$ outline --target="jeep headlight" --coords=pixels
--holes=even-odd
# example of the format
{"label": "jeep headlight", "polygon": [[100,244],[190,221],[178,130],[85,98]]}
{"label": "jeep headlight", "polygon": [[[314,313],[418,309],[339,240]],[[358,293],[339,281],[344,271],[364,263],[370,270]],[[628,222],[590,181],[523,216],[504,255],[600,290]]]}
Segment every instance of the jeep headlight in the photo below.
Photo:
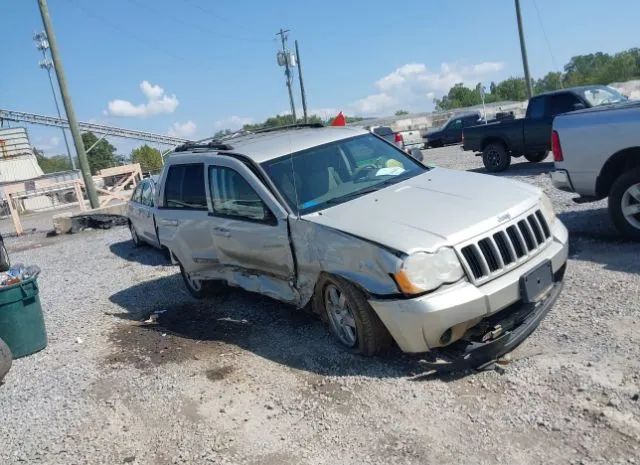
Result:
{"label": "jeep headlight", "polygon": [[540,207],[545,219],[550,227],[555,221],[556,217],[553,205],[550,199],[546,194],[542,193],[541,198]]}
{"label": "jeep headlight", "polygon": [[427,292],[435,289],[443,284],[456,282],[464,276],[464,271],[454,250],[448,247],[444,247],[433,253],[419,252],[412,254],[405,259],[399,272],[394,275],[399,288],[404,294],[417,294]]}

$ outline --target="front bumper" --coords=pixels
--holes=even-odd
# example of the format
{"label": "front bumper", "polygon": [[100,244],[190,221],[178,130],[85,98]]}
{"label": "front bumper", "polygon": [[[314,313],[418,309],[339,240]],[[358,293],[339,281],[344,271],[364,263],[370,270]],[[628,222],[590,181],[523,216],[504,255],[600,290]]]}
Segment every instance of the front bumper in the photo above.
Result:
{"label": "front bumper", "polygon": [[[401,350],[410,353],[420,353],[449,344],[461,338],[467,331],[485,318],[521,301],[520,277],[545,261],[550,260],[554,275],[558,273],[566,263],[568,254],[568,235],[566,227],[557,219],[552,228],[553,240],[547,247],[527,262],[507,273],[481,286],[477,287],[466,281],[442,288],[432,293],[412,299],[396,300],[379,300],[373,299],[369,302],[389,331]],[[445,343],[441,342],[441,337],[448,329],[452,330],[451,338]]]}
{"label": "front bumper", "polygon": [[568,173],[566,170],[559,169],[551,171],[550,175],[552,183],[557,189],[569,192],[573,192],[574,190]]}

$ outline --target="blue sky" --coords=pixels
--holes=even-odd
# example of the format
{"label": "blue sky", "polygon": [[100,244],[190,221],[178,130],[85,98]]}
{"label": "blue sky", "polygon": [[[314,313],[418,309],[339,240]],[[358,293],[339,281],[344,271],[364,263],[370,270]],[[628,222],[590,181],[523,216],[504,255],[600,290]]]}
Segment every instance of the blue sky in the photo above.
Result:
{"label": "blue sky", "polygon": [[[49,0],[49,5],[78,119],[194,138],[211,136],[217,129],[259,121],[272,114],[286,112],[289,106],[282,68],[277,67],[275,55],[280,45],[275,34],[281,26],[290,29],[290,46],[299,39],[309,107],[327,116],[340,109],[350,114],[385,115],[401,108],[413,111],[430,111],[433,98],[442,95],[454,82],[486,82],[523,74],[512,0],[460,0],[350,1],[296,2],[292,1],[114,0],[107,2],[80,0]],[[601,0],[521,0],[532,75],[538,78],[555,67],[542,31],[542,24],[550,42],[556,65],[561,67],[574,55],[600,51],[612,53],[638,45],[636,21],[640,14],[640,1],[618,0],[604,4]],[[36,66],[40,57],[32,41],[33,33],[42,29],[36,0],[0,0],[3,19],[0,36],[3,71],[0,75],[0,108],[54,115],[55,111],[46,74]],[[45,148],[48,155],[63,152],[59,130],[30,126],[32,144]],[[138,142],[111,140],[125,156]]]}

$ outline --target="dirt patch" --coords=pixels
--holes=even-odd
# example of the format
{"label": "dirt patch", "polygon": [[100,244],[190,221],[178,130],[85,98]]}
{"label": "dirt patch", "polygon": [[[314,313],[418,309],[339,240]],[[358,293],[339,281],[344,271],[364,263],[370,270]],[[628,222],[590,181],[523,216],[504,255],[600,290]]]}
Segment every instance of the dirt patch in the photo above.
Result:
{"label": "dirt patch", "polygon": [[[159,315],[154,323],[145,323],[147,316],[140,322],[118,325],[108,337],[115,350],[105,358],[108,365],[121,364],[130,365],[140,369],[146,369],[167,363],[179,363],[188,360],[197,360],[223,354],[228,354],[232,349],[229,344],[240,345],[250,336],[251,327],[246,320],[236,320],[222,316],[212,309],[209,303],[188,303],[169,307]],[[219,370],[211,376],[225,376],[229,373]]]}
{"label": "dirt patch", "polygon": [[211,381],[220,381],[225,379],[229,375],[235,371],[235,367],[228,365],[225,366],[208,370],[205,373],[207,378]]}

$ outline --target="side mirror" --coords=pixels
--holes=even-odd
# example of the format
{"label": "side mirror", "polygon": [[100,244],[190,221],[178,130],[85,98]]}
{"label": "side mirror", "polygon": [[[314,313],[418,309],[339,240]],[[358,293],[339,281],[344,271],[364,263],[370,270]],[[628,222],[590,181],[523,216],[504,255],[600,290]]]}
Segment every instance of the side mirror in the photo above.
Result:
{"label": "side mirror", "polygon": [[421,162],[424,160],[424,157],[421,150],[415,148],[410,151],[410,155],[417,160]]}
{"label": "side mirror", "polygon": [[586,106],[582,103],[574,103],[573,106],[573,111],[581,110],[586,108]]}

